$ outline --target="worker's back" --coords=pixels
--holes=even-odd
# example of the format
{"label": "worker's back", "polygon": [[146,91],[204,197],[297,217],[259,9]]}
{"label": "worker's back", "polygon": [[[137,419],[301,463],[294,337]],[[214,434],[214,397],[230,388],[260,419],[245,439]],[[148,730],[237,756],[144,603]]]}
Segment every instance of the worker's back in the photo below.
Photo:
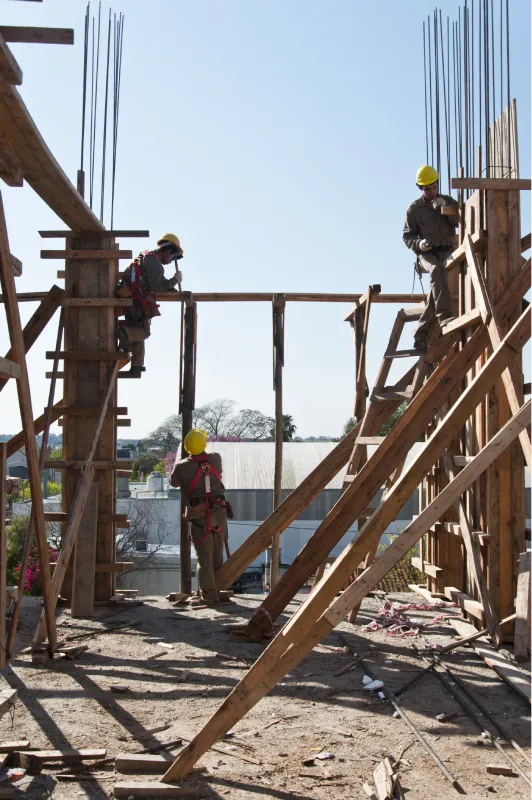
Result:
{"label": "worker's back", "polygon": [[[222,460],[219,453],[203,453],[202,455],[193,457],[188,457],[175,462],[174,468],[170,477],[170,484],[174,487],[181,487],[188,495],[191,485],[194,481],[198,472],[201,468],[201,464],[207,462],[220,477],[219,479],[213,470],[208,473],[210,478],[210,493],[212,497],[218,497],[224,494],[224,487],[221,480],[222,470]],[[200,474],[194,485],[190,494],[191,499],[198,499],[203,501],[205,497],[205,482],[203,474]]]}

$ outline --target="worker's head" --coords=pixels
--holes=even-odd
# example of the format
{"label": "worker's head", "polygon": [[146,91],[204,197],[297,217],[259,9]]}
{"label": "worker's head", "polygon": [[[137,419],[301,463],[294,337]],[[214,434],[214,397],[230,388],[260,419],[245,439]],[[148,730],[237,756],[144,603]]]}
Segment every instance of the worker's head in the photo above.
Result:
{"label": "worker's head", "polygon": [[166,233],[157,242],[158,250],[163,264],[168,264],[172,261],[177,261],[183,257],[183,251],[181,247],[179,238],[175,235],[171,233]]}
{"label": "worker's head", "polygon": [[424,198],[428,200],[432,200],[438,195],[439,187],[439,174],[432,166],[424,165],[417,171],[416,178],[416,183],[418,187],[423,193]]}
{"label": "worker's head", "polygon": [[208,441],[208,437],[205,431],[201,429],[191,429],[184,438],[184,448],[190,455],[194,456],[202,454],[204,451]]}

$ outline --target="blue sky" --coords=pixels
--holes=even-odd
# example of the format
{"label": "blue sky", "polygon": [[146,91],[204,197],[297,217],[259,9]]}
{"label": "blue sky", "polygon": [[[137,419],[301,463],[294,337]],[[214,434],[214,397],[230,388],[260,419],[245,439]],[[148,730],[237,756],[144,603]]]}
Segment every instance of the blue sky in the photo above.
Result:
{"label": "blue sky", "polygon": [[[424,0],[376,3],[294,0],[197,0],[193,3],[176,0],[118,0],[111,7],[125,16],[115,227],[150,229],[152,240],[120,240],[122,247],[142,249],[168,230],[179,234],[186,257],[181,261],[185,288],[194,291],[361,292],[377,281],[385,293],[411,292],[413,258],[400,239],[405,210],[417,194],[413,176],[425,157],[421,23],[434,6]],[[285,411],[293,416],[300,435],[338,435],[353,408],[354,360],[350,327],[343,321],[348,305],[289,303],[286,311]],[[2,23],[75,28],[76,46],[12,45],[25,77],[20,92],[52,152],[73,180],[79,165],[84,16],[86,5],[82,0],[45,0],[41,3],[2,2]],[[273,414],[271,310],[268,304],[201,304],[199,308],[197,404],[225,396],[239,405]],[[178,406],[179,304],[166,304],[147,344],[147,371],[141,381],[120,382],[119,403],[129,407],[132,436],[143,437]],[[38,238],[37,229],[64,227],[28,186],[17,190],[2,185],[12,252],[24,261],[24,275],[17,280],[19,291],[47,290],[62,262],[39,261],[40,248],[57,244]],[[530,6],[523,0],[511,0],[512,94],[518,99],[521,175],[530,176]],[[368,378],[374,380],[398,306],[372,308],[368,357]],[[29,357],[35,413],[41,413],[47,398],[44,351],[53,349],[55,330],[44,333]],[[20,429],[13,383],[0,394],[1,433]],[[457,1],[439,3],[444,16],[456,17]],[[529,231],[529,199],[525,199],[523,233]],[[0,337],[7,351],[7,333],[2,321]],[[34,305],[23,305],[24,320],[33,312]],[[109,4],[103,3],[102,18],[106,20]]]}

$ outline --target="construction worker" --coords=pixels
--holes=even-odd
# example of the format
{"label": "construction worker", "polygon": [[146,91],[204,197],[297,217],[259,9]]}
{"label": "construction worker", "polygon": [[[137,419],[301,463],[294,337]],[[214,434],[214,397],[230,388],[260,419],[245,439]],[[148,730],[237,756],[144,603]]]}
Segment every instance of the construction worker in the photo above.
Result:
{"label": "construction worker", "polygon": [[150,336],[151,318],[160,315],[159,307],[155,300],[155,293],[174,291],[174,287],[182,282],[182,275],[178,268],[171,278],[165,278],[164,266],[183,258],[183,252],[178,237],[170,232],[157,241],[156,250],[141,252],[128,267],[116,289],[116,297],[133,298],[133,306],[124,308],[125,320],[119,321],[117,329],[118,349],[131,353],[131,367],[128,373],[132,378],[139,378],[144,370],[145,340]]}
{"label": "construction worker", "polygon": [[170,484],[174,487],[180,487],[186,493],[186,505],[183,511],[183,518],[191,522],[191,537],[195,547],[199,564],[198,571],[199,593],[202,600],[209,606],[221,605],[230,602],[228,593],[216,589],[215,573],[222,565],[225,538],[227,534],[227,523],[228,513],[232,516],[229,503],[224,499],[224,487],[222,481],[222,461],[219,453],[204,453],[208,438],[204,430],[192,429],[185,437],[184,448],[189,455],[186,459],[176,460],[170,479]]}
{"label": "construction worker", "polygon": [[455,229],[458,222],[458,209],[456,215],[442,215],[442,207],[458,205],[453,198],[439,193],[439,174],[432,166],[424,165],[417,172],[416,183],[423,195],[408,206],[403,232],[403,242],[417,255],[416,268],[419,274],[425,272],[430,274],[430,293],[414,337],[414,347],[422,352],[426,350],[429,332],[436,317],[442,326],[453,319],[451,298],[443,266],[445,261],[455,247]]}

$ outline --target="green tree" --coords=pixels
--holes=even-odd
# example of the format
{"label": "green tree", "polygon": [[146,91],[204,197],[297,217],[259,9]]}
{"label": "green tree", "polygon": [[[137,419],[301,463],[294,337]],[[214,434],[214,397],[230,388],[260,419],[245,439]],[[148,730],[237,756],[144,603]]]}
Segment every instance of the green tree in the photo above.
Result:
{"label": "green tree", "polygon": [[50,452],[50,459],[52,460],[61,461],[62,459],[62,446],[59,446],[55,448]]}
{"label": "green tree", "polygon": [[153,466],[153,471],[159,473],[165,477],[166,477],[166,462],[164,459],[159,461]]}
{"label": "green tree", "polygon": [[141,475],[146,475],[153,471],[156,464],[160,461],[160,457],[157,453],[151,452],[142,452],[137,459],[134,460],[132,466],[132,480],[136,481],[140,480]]}
{"label": "green tree", "polygon": [[[297,427],[293,421],[293,417],[287,414],[283,414],[283,441],[292,441],[294,437]],[[275,440],[275,427],[274,420],[270,421],[273,423],[270,430],[271,437]]]}
{"label": "green tree", "polygon": [[342,431],[342,438],[343,438],[349,434],[351,430],[355,427],[356,423],[355,417],[350,417],[346,423],[345,424]]}
{"label": "green tree", "polygon": [[393,413],[386,422],[382,424],[377,433],[378,436],[384,436],[388,435],[403,414],[407,407],[407,402],[403,401],[399,407]]}

